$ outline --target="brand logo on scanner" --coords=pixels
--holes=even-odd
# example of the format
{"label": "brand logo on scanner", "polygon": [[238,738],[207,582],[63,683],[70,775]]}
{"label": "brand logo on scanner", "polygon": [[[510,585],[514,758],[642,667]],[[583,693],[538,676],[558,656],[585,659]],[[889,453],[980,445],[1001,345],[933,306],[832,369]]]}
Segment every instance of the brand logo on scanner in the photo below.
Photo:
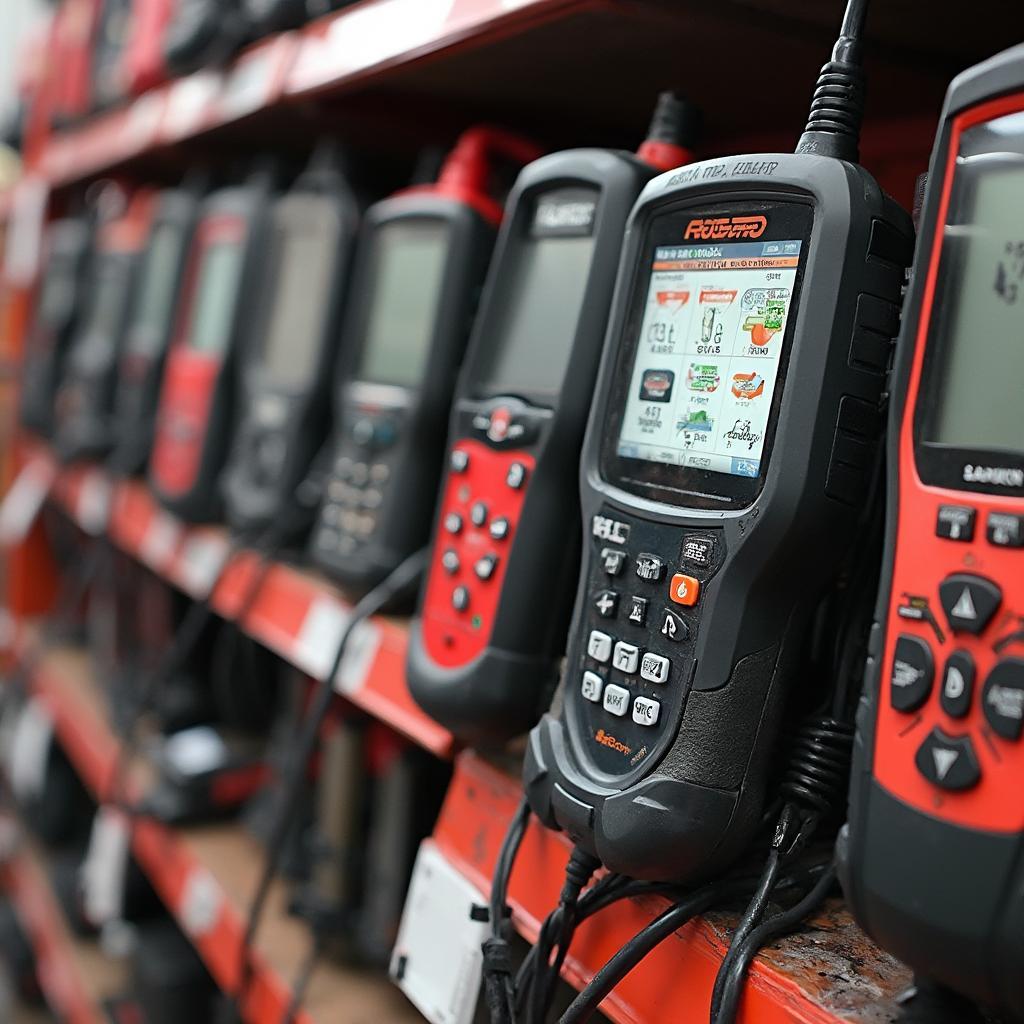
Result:
{"label": "brand logo on scanner", "polygon": [[1010,487],[1024,487],[1024,470],[1014,468],[979,466],[968,464],[963,468],[963,478],[965,482],[987,484]]}
{"label": "brand logo on scanner", "polygon": [[593,738],[599,743],[626,756],[632,753],[632,749],[613,736],[607,733],[602,729],[598,729]]}
{"label": "brand logo on scanner", "polygon": [[762,214],[752,216],[737,216],[725,218],[696,218],[690,221],[685,230],[684,238],[688,240],[715,241],[727,239],[747,238],[752,239],[759,238],[767,228],[767,219]]}

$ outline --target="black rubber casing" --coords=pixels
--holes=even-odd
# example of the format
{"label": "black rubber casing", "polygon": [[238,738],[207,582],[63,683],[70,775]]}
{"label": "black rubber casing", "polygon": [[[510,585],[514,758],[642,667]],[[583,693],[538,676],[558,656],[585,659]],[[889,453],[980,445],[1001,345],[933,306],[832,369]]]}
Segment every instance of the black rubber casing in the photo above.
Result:
{"label": "black rubber casing", "polygon": [[[20,418],[22,425],[46,438],[52,437],[54,425],[54,402],[63,371],[65,359],[79,318],[83,311],[83,294],[89,266],[93,227],[88,216],[54,221],[47,231],[47,264],[36,297],[36,304],[26,343],[20,405]],[[47,309],[43,308],[48,287],[54,289],[56,301]]]}
{"label": "black rubber casing", "polygon": [[[629,152],[583,149],[542,156],[522,170],[511,193],[451,414],[448,448],[468,436],[497,448],[471,426],[477,415],[501,404],[521,408],[532,419],[536,437],[522,450],[536,458],[510,550],[505,551],[506,569],[487,647],[469,663],[454,669],[436,664],[425,649],[420,616],[412,622],[407,659],[407,675],[411,693],[423,709],[462,740],[479,745],[494,744],[522,734],[534,724],[551,697],[563,653],[579,554],[577,467],[586,421],[591,405],[624,229],[633,203],[655,171]],[[562,388],[557,396],[505,395],[478,387],[476,368],[483,364],[504,312],[500,301],[503,267],[515,265],[514,247],[521,243],[536,196],[554,189],[580,187],[598,190],[591,265]],[[435,521],[433,537],[441,536],[442,523]]]}
{"label": "black rubber casing", "polygon": [[[859,924],[882,946],[919,972],[996,1009],[1024,1019],[1024,867],[1020,835],[974,831],[927,816],[882,788],[872,774],[885,630],[892,598],[890,590],[898,524],[898,446],[911,372],[927,274],[934,246],[942,243],[936,222],[945,179],[953,118],[965,110],[987,100],[1024,88],[1024,46],[1015,47],[958,76],[948,91],[932,159],[921,221],[922,229],[909,290],[895,372],[889,430],[890,448],[885,566],[858,721],[847,824],[836,846],[843,891]],[[1007,801],[1017,801],[1017,793],[1007,793]]]}
{"label": "black rubber casing", "polygon": [[[275,203],[270,217],[269,250],[260,261],[242,329],[243,352],[238,367],[239,413],[231,453],[221,481],[227,522],[232,529],[250,534],[274,527],[284,541],[304,535],[315,512],[315,498],[305,500],[298,492],[324,442],[330,423],[330,383],[336,368],[338,326],[344,304],[360,217],[359,205],[342,180],[331,175],[331,186],[322,188],[298,185]],[[312,372],[302,384],[292,385],[275,379],[261,359],[275,299],[279,260],[276,250],[291,228],[300,229],[307,222],[330,223],[335,234],[331,251],[330,284],[325,295],[315,298],[320,304]]]}
{"label": "black rubber casing", "polygon": [[94,257],[90,282],[91,300],[96,301],[100,292],[100,279],[104,274],[121,277],[119,307],[114,314],[115,328],[108,334],[90,324],[91,314],[86,315],[68,353],[64,375],[57,392],[55,446],[58,457],[65,463],[81,459],[102,459],[109,453],[115,441],[112,420],[119,357],[132,306],[131,297],[137,284],[140,253],[120,250],[97,253]]}
{"label": "black rubber casing", "polygon": [[[352,292],[342,328],[340,359],[334,385],[334,418],[320,519],[311,537],[310,554],[313,562],[354,593],[370,590],[407,558],[427,543],[444,453],[448,413],[494,241],[494,228],[475,209],[442,195],[413,192],[384,199],[367,210],[356,256]],[[424,374],[417,388],[359,381],[356,376],[373,302],[374,238],[388,225],[403,222],[443,222],[450,233]],[[366,513],[375,523],[364,537],[329,525],[324,518],[328,508],[335,507],[334,489],[340,482],[336,463],[345,459],[388,466],[388,481],[379,487],[382,503]],[[373,426],[372,436],[359,436],[368,423]]]}
{"label": "black rubber casing", "polygon": [[266,239],[272,202],[272,190],[269,176],[260,175],[247,185],[221,189],[211,194],[202,204],[197,227],[208,217],[227,215],[242,218],[247,225],[239,287],[234,302],[230,332],[216,379],[204,436],[199,442],[202,448],[198,471],[190,487],[182,493],[165,494],[151,472],[149,485],[163,506],[189,522],[210,522],[219,518],[224,508],[219,479],[229,452],[233,427],[236,420],[238,361],[244,348],[244,334],[249,320],[243,313],[245,303],[251,301],[258,283],[260,266],[266,255]]}
{"label": "black rubber casing", "polygon": [[[625,574],[608,584],[599,561],[602,549],[616,546],[608,537],[588,536],[563,681],[552,711],[531,731],[523,780],[531,806],[541,819],[599,857],[609,869],[639,878],[683,881],[719,872],[742,851],[761,822],[769,769],[807,619],[852,543],[879,438],[881,398],[912,235],[910,219],[861,167],[821,156],[765,154],[708,161],[660,176],[646,187],[631,217],[580,474],[585,535],[591,535],[596,515],[631,529]],[[802,205],[814,214],[782,355],[786,368],[771,454],[760,492],[750,505],[724,511],[672,505],[627,493],[601,477],[600,463],[621,354],[639,329],[628,321],[649,272],[648,228],[658,217],[680,212],[742,215],[777,203]],[[618,638],[671,658],[672,676],[657,687],[591,662],[586,645],[591,628],[607,628]],[[604,714],[608,731],[592,729],[602,710],[580,696],[583,670],[601,670],[606,680],[662,702],[656,728]],[[633,574],[640,551],[656,554],[666,562],[668,579],[678,570],[701,580],[700,602],[691,609],[670,603],[667,577],[653,585]],[[611,584],[624,595],[646,593],[652,606],[646,627],[627,623],[624,609],[615,620],[594,618],[594,589]],[[694,537],[710,540],[714,555],[703,569],[687,564],[685,542]],[[677,611],[686,625],[677,643],[664,640],[660,606]],[[855,441],[860,466],[845,465],[844,444]]]}
{"label": "black rubber casing", "polygon": [[[170,313],[156,330],[144,322],[144,318],[133,315],[127,329],[121,354],[114,404],[112,435],[116,445],[109,458],[109,465],[115,472],[132,475],[144,472],[152,447],[163,369],[174,326],[173,301]],[[178,258],[172,272],[171,294],[177,297],[202,201],[201,191],[183,188],[161,192],[150,232],[150,243],[168,224],[180,233]]]}

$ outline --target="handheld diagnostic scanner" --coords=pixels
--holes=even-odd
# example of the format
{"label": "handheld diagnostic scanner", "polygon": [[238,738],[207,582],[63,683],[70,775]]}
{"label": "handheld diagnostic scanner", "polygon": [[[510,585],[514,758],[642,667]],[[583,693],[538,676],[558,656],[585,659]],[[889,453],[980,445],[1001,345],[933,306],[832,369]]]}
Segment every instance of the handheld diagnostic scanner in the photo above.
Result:
{"label": "handheld diagnostic scanner", "polygon": [[670,93],[661,97],[652,135],[639,154],[586,148],[542,157],[522,170],[510,197],[451,415],[447,472],[436,517],[432,557],[410,638],[407,671],[412,695],[429,714],[467,742],[495,743],[528,730],[550,696],[564,644],[579,547],[576,514],[579,449],[591,400],[625,223],[632,204],[656,168],[686,163],[695,111]]}
{"label": "handheld diagnostic scanner", "polygon": [[128,92],[123,63],[130,37],[131,23],[134,14],[135,0],[100,0],[100,8],[93,45],[92,64],[92,90],[94,107],[101,108],[107,107],[125,98]]}
{"label": "handheld diagnostic scanner", "polygon": [[497,157],[519,165],[539,153],[534,144],[497,129],[477,127],[462,134],[435,183],[408,188],[368,208],[359,243],[352,290],[343,325],[328,478],[311,543],[312,560],[353,591],[371,589],[427,541],[444,453],[446,425],[454,386],[503,207],[487,191]]}
{"label": "handheld diagnostic scanner", "polygon": [[55,450],[63,461],[106,457],[115,442],[113,412],[119,355],[129,318],[141,260],[154,208],[155,192],[140,189],[130,200],[123,214],[102,225],[98,231],[88,285],[87,310],[69,350],[64,374],[58,388],[55,406],[56,423]]}
{"label": "handheld diagnostic scanner", "polygon": [[924,976],[1015,1017],[1024,1016],[1022,842],[1024,811],[1019,780],[1024,769],[1024,498],[1024,195],[1024,46],[1017,46],[960,75],[949,88],[933,152],[893,386],[890,426],[886,554],[857,733],[847,829],[838,843],[840,878],[857,920],[873,938]]}
{"label": "handheld diagnostic scanner", "polygon": [[202,201],[202,186],[197,180],[178,188],[162,191],[157,198],[146,248],[138,276],[132,308],[120,355],[113,414],[115,446],[107,461],[115,472],[131,475],[143,472],[147,464],[154,439],[156,414],[165,360],[171,339],[175,307],[189,249]]}
{"label": "handheld diagnostic scanner", "polygon": [[824,67],[797,154],[754,154],[698,163],[651,181],[632,213],[580,475],[585,543],[567,658],[557,701],[531,734],[523,774],[530,804],[547,825],[561,829],[610,869],[639,878],[682,881],[721,870],[746,846],[762,820],[767,779],[807,621],[854,544],[880,441],[880,405],[912,242],[911,220],[856,162],[860,111],[859,44],[863,7],[853,0],[831,63]]}
{"label": "handheld diagnostic scanner", "polygon": [[177,0],[173,15],[166,29],[163,42],[164,59],[172,72],[179,75],[186,74],[204,67],[217,65],[228,59],[245,41],[247,28],[246,19],[239,0]]}
{"label": "handheld diagnostic scanner", "polygon": [[222,480],[227,522],[237,531],[253,533],[275,526],[283,539],[308,529],[316,510],[316,497],[305,500],[299,491],[327,434],[330,412],[330,384],[337,348],[337,328],[361,213],[330,146],[323,147],[289,192],[273,204],[265,256],[260,263],[246,321],[239,382],[241,396],[231,452]]}
{"label": "handheld diagnostic scanner", "polygon": [[176,0],[134,0],[126,47],[121,60],[120,74],[125,88],[129,94],[137,96],[165,82],[170,77],[163,51],[164,37],[175,11]]}
{"label": "handheld diagnostic scanner", "polygon": [[20,419],[23,426],[46,438],[52,437],[54,425],[54,405],[57,387],[62,374],[65,360],[84,302],[85,286],[93,229],[91,216],[83,215],[54,221],[47,229],[44,246],[44,266],[27,335],[20,401]]}
{"label": "handheld diagnostic scanner", "polygon": [[265,258],[267,221],[272,195],[269,173],[254,175],[246,185],[218,190],[205,199],[189,255],[176,315],[174,338],[167,356],[158,407],[155,438],[149,466],[149,481],[158,500],[171,511],[194,523],[217,518],[223,505],[217,481],[229,451],[230,432],[234,419],[236,368],[245,319],[242,314],[245,298],[251,299],[260,261]]}
{"label": "handheld diagnostic scanner", "polygon": [[307,17],[306,0],[242,0],[244,12],[248,22],[249,34],[253,37],[294,28],[304,23]]}

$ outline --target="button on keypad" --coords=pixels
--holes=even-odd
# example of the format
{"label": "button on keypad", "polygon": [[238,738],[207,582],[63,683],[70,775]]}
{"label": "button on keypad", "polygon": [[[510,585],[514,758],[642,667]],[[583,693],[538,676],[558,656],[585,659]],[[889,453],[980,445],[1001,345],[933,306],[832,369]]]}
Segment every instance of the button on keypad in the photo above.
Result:
{"label": "button on keypad", "polygon": [[480,527],[484,526],[487,521],[488,515],[488,509],[486,504],[482,502],[475,502],[470,509],[470,518],[473,525]]}
{"label": "button on keypad", "polygon": [[680,573],[676,573],[671,580],[669,596],[675,603],[689,607],[696,604],[700,593],[700,582],[694,577]]}
{"label": "button on keypad", "polygon": [[601,551],[601,559],[604,572],[609,576],[616,577],[622,573],[626,560],[626,555],[624,551],[618,549],[606,548]]}
{"label": "button on keypad", "polygon": [[627,618],[630,623],[639,626],[644,626],[646,621],[648,603],[647,599],[635,596],[630,598],[630,604]]}
{"label": "button on keypad", "polygon": [[658,721],[660,713],[660,703],[655,700],[639,696],[634,701],[632,713],[632,720],[636,723],[645,726],[654,726]]}
{"label": "button on keypad", "polygon": [[656,555],[648,553],[641,553],[637,558],[635,569],[637,575],[640,579],[650,582],[659,582],[664,576],[666,567],[665,562]]}
{"label": "button on keypad", "polygon": [[446,515],[444,522],[444,528],[449,534],[456,535],[461,532],[463,525],[462,517],[457,513],[451,512]]}
{"label": "button on keypad", "polygon": [[593,672],[585,671],[583,674],[581,684],[581,693],[584,699],[594,703],[600,702],[603,688],[603,681],[599,675]]}
{"label": "button on keypad", "polygon": [[618,593],[608,590],[602,590],[595,595],[593,601],[593,605],[598,614],[603,618],[614,618],[617,612],[619,597]]}
{"label": "button on keypad", "polygon": [[467,587],[463,586],[457,586],[452,593],[452,605],[455,610],[460,612],[464,611],[468,608],[470,601],[470,595]]}
{"label": "button on keypad", "polygon": [[643,656],[640,666],[640,677],[651,682],[661,684],[668,679],[670,663],[668,658],[648,651]]}
{"label": "button on keypad", "polygon": [[519,462],[513,462],[509,467],[506,477],[506,484],[513,489],[519,489],[523,487],[526,481],[527,471],[525,466]]}
{"label": "button on keypad", "polygon": [[602,663],[608,662],[611,656],[613,643],[612,637],[606,633],[596,630],[592,630],[589,637],[587,650],[588,656]]}
{"label": "button on keypad", "polygon": [[976,517],[976,510],[967,506],[943,505],[938,508],[935,532],[938,537],[961,542],[970,542],[974,537]]}
{"label": "button on keypad", "polygon": [[634,645],[620,641],[615,644],[613,658],[613,666],[623,673],[632,674],[637,671],[639,659],[639,649]]}
{"label": "button on keypad", "polygon": [[506,539],[510,531],[510,524],[508,519],[504,517],[497,517],[490,522],[489,533],[492,539],[499,541]]}
{"label": "button on keypad", "polygon": [[604,689],[603,704],[604,709],[617,716],[625,716],[629,710],[630,702],[630,695],[629,690],[614,684],[610,684]]}
{"label": "button on keypad", "polygon": [[497,567],[498,561],[497,557],[493,555],[487,555],[475,561],[474,572],[478,578],[485,581],[491,579]]}
{"label": "button on keypad", "polygon": [[903,712],[911,712],[922,706],[930,694],[934,678],[934,662],[931,649],[927,643],[918,637],[906,634],[897,638],[890,675],[890,698],[893,709]]}

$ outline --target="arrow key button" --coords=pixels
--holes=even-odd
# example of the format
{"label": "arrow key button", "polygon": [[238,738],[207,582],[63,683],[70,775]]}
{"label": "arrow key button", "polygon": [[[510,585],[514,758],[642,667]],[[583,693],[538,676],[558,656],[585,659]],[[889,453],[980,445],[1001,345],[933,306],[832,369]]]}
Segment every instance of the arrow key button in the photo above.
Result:
{"label": "arrow key button", "polygon": [[967,651],[957,650],[950,655],[944,669],[940,699],[943,710],[953,718],[964,718],[970,709],[976,672],[974,660]]}
{"label": "arrow key button", "polygon": [[950,626],[954,632],[980,635],[992,619],[1002,602],[1002,592],[999,586],[987,578],[978,575],[961,573],[948,576],[939,586],[940,600]]}
{"label": "arrow key button", "polygon": [[915,760],[917,768],[926,779],[937,787],[951,791],[966,791],[977,785],[981,776],[980,766],[971,740],[968,736],[950,737],[936,727],[918,750]]}

